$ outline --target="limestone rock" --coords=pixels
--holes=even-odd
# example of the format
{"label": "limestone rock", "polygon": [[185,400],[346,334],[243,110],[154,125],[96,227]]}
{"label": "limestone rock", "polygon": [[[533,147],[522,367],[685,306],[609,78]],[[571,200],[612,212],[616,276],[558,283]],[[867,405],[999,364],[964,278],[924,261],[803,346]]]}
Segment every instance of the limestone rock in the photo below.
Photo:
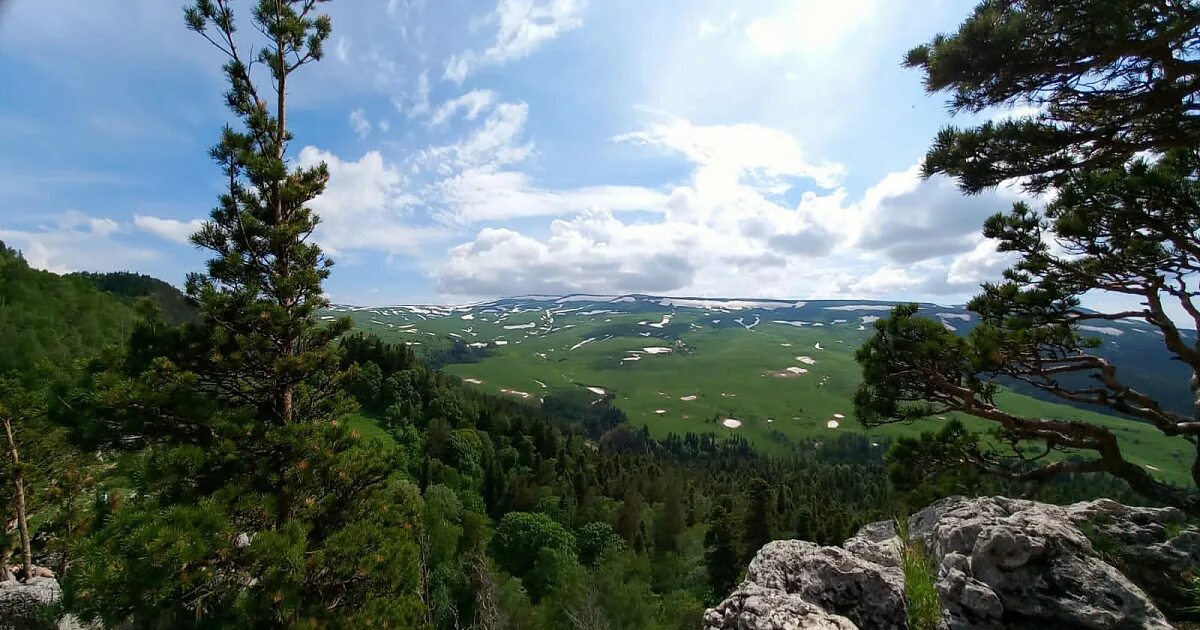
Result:
{"label": "limestone rock", "polygon": [[899,569],[886,567],[864,560],[841,548],[820,546],[803,541],[788,540],[769,543],[760,550],[748,568],[747,581],[761,586],[799,595],[805,600],[828,612],[845,616],[861,627],[885,629],[906,627],[906,619],[903,575]]}
{"label": "limestone rock", "polygon": [[843,543],[843,548],[862,559],[887,567],[899,567],[901,563],[901,553],[904,545],[897,534],[894,521],[880,521],[863,526],[853,537]]}
{"label": "limestone rock", "polygon": [[799,596],[747,582],[743,584],[717,607],[706,611],[704,621],[706,630],[736,629],[741,630],[850,630],[859,627],[843,616],[828,614]]}
{"label": "limestone rock", "polygon": [[909,523],[910,538],[922,545],[939,567],[936,587],[950,628],[1004,628],[1021,626],[1107,628],[1171,628],[1147,595],[1115,568],[1098,557],[1089,540],[1073,521],[1066,507],[998,497],[971,499],[951,496],[910,517]]}
{"label": "limestone rock", "polygon": [[36,628],[48,625],[42,616],[42,610],[47,605],[57,602],[62,596],[62,589],[54,578],[34,577],[23,583],[13,580],[0,582],[0,629],[15,629]]}

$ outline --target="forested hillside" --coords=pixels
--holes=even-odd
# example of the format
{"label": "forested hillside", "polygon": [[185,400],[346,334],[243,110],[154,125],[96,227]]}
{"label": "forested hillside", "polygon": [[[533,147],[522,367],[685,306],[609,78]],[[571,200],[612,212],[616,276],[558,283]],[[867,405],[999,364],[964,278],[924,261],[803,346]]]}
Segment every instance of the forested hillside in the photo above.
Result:
{"label": "forested hillside", "polygon": [[194,305],[189,304],[181,291],[165,281],[142,274],[127,272],[95,273],[82,272],[71,275],[88,281],[101,290],[117,296],[130,305],[144,298],[151,300],[157,305],[166,321],[172,324],[182,324],[196,319],[198,312]]}
{"label": "forested hillside", "polygon": [[133,328],[134,314],[130,305],[105,292],[83,278],[60,275],[31,268],[18,252],[0,243],[0,340],[0,374],[14,370],[27,371],[42,362],[57,365],[67,364],[76,359],[93,355],[105,346],[124,342]]}

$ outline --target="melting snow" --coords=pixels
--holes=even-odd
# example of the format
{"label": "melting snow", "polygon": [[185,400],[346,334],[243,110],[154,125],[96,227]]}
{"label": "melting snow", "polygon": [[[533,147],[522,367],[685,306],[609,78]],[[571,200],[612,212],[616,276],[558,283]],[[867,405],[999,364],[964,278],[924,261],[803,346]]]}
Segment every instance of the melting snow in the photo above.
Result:
{"label": "melting snow", "polygon": [[814,348],[818,350],[823,350],[823,349],[818,341],[817,343],[814,344]]}
{"label": "melting snow", "polygon": [[840,413],[835,413],[834,412],[833,417],[840,420],[845,418],[845,415]]}
{"label": "melting snow", "polygon": [[523,398],[527,399],[531,397],[531,394],[521,391],[511,389],[507,388],[501,388],[500,391],[502,393],[514,395]]}
{"label": "melting snow", "polygon": [[607,390],[597,387],[589,386],[585,388],[598,395],[605,395]]}
{"label": "melting snow", "polygon": [[667,410],[663,409],[658,409],[654,411],[657,414],[665,414]]}
{"label": "melting snow", "polygon": [[838,428],[839,424],[840,423],[836,420],[830,420],[826,423],[826,427],[830,429],[834,429]]}
{"label": "melting snow", "polygon": [[793,366],[786,368],[786,371],[793,374],[802,374],[807,373],[808,370],[798,367]]}
{"label": "melting snow", "polygon": [[684,396],[680,397],[680,400],[683,401],[688,402],[693,401],[697,399],[697,395],[687,395],[689,396]]}
{"label": "melting snow", "polygon": [[493,341],[493,343],[498,346],[503,346],[508,344],[508,341],[504,340],[497,340]]}
{"label": "melting snow", "polygon": [[475,319],[474,318],[474,314],[473,314],[467,313],[469,314],[462,315],[461,318],[463,320],[467,320],[467,321]]}
{"label": "melting snow", "polygon": [[570,348],[571,352],[572,351],[580,347],[596,340],[596,338],[588,338],[578,343]]}
{"label": "melting snow", "polygon": [[797,327],[801,327],[809,324],[809,322],[803,321],[772,320],[772,324],[773,323],[788,325]]}
{"label": "melting snow", "polygon": [[892,307],[887,305],[875,305],[854,304],[850,305],[845,305],[824,307],[824,310],[841,311],[888,311],[892,310]]}
{"label": "melting snow", "polygon": [[511,325],[505,325],[504,328],[508,330],[533,328],[537,325],[533,321],[525,324]]}
{"label": "melting snow", "polygon": [[725,427],[733,429],[739,428],[742,424],[742,422],[736,419],[730,418],[725,419],[721,422]]}
{"label": "melting snow", "polygon": [[1108,327],[1085,325],[1080,325],[1077,327],[1081,330],[1085,330],[1099,333],[1112,336],[1119,336],[1125,333],[1123,330],[1113,327]]}
{"label": "melting snow", "polygon": [[483,384],[483,381],[479,379],[473,378],[464,378],[463,381],[469,383],[479,385],[479,384]]}
{"label": "melting snow", "polygon": [[937,316],[944,319],[959,319],[965,322],[969,322],[971,318],[970,314],[966,313],[953,313],[941,312],[936,314]]}

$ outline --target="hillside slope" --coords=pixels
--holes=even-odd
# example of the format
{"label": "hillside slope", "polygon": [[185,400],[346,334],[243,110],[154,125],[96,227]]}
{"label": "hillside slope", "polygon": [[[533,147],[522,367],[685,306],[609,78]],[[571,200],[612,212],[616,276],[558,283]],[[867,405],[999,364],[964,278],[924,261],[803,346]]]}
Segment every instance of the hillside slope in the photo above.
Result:
{"label": "hillside slope", "polygon": [[[895,303],[872,301],[793,301],[573,295],[564,297],[530,296],[459,306],[333,307],[321,317],[352,316],[358,327],[407,344],[446,365],[445,370],[482,389],[532,401],[565,391],[609,398],[637,425],[646,424],[654,435],[703,431],[742,436],[767,452],[789,452],[797,441],[826,439],[838,431],[864,431],[852,418],[851,400],[860,378],[853,351],[870,335],[872,321],[887,314]],[[1169,478],[1181,480],[1192,455],[1184,442],[1168,439],[1144,424],[1029,397],[1018,392],[1005,392],[1003,401],[1017,411],[1061,418],[1085,418],[1113,428],[1121,436],[1132,459]],[[1187,398],[1187,377],[1176,375],[1150,327],[1120,321],[1095,333],[1104,340],[1103,350],[1120,365],[1138,365],[1142,370],[1134,376],[1174,399]],[[967,333],[979,320],[960,307],[925,304],[922,310],[958,332]],[[879,429],[880,436],[911,434],[930,427],[918,425]]]}
{"label": "hillside slope", "polygon": [[123,341],[131,330],[134,314],[133,309],[114,295],[104,292],[83,278],[59,275],[31,268],[18,252],[0,244],[0,340],[0,373],[14,370],[25,371],[42,361],[61,363],[91,355],[107,345]]}

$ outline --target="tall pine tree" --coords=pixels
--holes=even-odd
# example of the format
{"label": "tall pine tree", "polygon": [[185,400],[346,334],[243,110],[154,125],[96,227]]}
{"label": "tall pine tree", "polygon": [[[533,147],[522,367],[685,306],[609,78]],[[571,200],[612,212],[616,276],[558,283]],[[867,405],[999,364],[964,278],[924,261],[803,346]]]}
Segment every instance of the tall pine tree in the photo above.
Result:
{"label": "tall pine tree", "polygon": [[419,527],[417,490],[401,477],[401,457],[395,447],[365,443],[341,421],[354,406],[343,390],[351,374],[343,369],[335,340],[350,323],[320,327],[313,313],[327,304],[320,288],[332,265],[311,238],[319,220],[306,204],[323,191],[328,175],[325,166],[293,170],[288,164],[287,92],[293,73],[319,59],[332,27],[329,18],[316,12],[320,0],[258,0],[251,13],[254,29],[266,38],[249,58],[235,37],[235,15],[228,0],[198,0],[185,11],[186,23],[228,57],[224,69],[230,87],[224,98],[242,128],[227,127],[212,152],[228,188],[192,242],[214,254],[205,271],[188,277],[187,295],[200,306],[200,322],[174,330],[151,315],[135,334],[127,357],[96,373],[76,392],[74,409],[85,411],[93,426],[81,433],[110,448],[135,452],[127,460],[136,497],[81,547],[80,565],[66,580],[67,603],[86,617],[144,627],[325,627],[329,625],[414,628],[423,622],[414,531]]}

